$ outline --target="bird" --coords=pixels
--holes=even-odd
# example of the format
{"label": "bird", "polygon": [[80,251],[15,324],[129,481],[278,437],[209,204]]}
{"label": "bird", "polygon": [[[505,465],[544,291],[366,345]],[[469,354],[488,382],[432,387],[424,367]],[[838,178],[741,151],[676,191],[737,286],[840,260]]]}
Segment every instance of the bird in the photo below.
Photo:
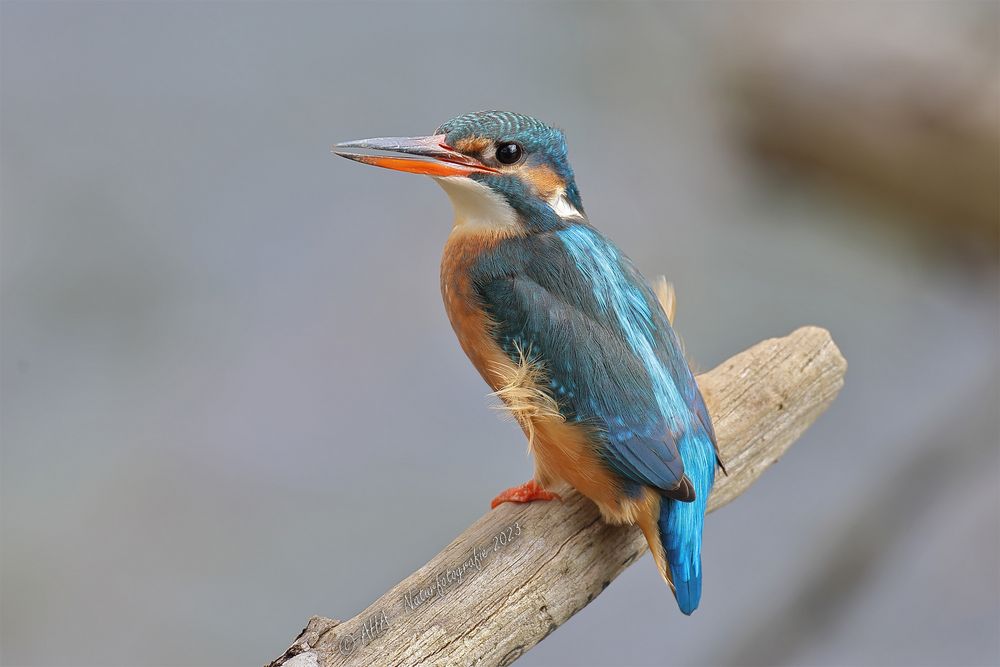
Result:
{"label": "bird", "polygon": [[454,117],[427,136],[374,138],[335,144],[334,153],[357,162],[432,177],[448,194],[455,213],[442,256],[440,279],[444,306],[460,345],[476,369],[522,427],[535,462],[532,480],[498,494],[491,507],[507,502],[553,501],[566,483],[596,504],[605,522],[639,526],[661,575],[673,592],[680,611],[689,616],[699,605],[702,589],[701,547],[707,500],[721,462],[710,414],[657,291],[623,252],[588,220],[569,159],[564,132],[533,117],[507,111],[480,111]]}

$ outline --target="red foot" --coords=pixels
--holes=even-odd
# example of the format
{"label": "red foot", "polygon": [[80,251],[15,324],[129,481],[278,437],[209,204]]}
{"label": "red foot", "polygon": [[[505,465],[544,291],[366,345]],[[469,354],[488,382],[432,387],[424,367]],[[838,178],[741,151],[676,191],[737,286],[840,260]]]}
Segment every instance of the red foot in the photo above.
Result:
{"label": "red foot", "polygon": [[534,479],[532,479],[520,486],[509,488],[498,495],[491,503],[491,508],[495,509],[500,505],[506,502],[526,503],[538,500],[562,500],[558,494],[544,490]]}

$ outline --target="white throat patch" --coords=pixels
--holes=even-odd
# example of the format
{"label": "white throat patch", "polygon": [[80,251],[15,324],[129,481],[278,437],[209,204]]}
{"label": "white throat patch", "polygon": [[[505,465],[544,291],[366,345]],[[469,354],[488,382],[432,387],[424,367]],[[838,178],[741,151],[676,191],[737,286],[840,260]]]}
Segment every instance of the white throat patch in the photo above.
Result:
{"label": "white throat patch", "polygon": [[559,189],[547,202],[554,212],[563,219],[576,218],[584,218],[583,214],[569,201],[564,189]]}
{"label": "white throat patch", "polygon": [[434,179],[444,190],[451,200],[455,214],[453,232],[464,231],[472,232],[493,231],[520,231],[516,213],[504,198],[487,186],[467,177],[435,177]]}

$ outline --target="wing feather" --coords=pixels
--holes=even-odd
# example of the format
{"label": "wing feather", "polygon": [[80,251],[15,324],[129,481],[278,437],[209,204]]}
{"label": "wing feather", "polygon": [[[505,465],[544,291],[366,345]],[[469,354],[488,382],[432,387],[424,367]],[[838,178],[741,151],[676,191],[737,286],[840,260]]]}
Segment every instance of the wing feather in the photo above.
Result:
{"label": "wing feather", "polygon": [[566,419],[591,425],[599,436],[600,453],[610,469],[628,480],[659,489],[664,493],[684,499],[693,496],[675,440],[653,394],[652,384],[643,365],[612,325],[593,317],[529,278],[506,276],[480,285],[479,292],[484,306],[496,324],[494,336],[506,353],[513,355],[526,351],[541,362],[549,381],[549,389]]}

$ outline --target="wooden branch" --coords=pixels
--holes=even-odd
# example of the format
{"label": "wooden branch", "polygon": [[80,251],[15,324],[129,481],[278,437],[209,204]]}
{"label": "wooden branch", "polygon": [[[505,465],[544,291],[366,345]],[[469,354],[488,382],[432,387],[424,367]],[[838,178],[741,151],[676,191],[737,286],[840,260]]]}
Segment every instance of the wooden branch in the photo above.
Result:
{"label": "wooden branch", "polygon": [[[508,665],[594,599],[620,573],[643,554],[647,547],[638,528],[605,525],[592,503],[570,489],[561,501],[522,505],[506,504],[484,515],[439,554],[352,619],[343,622],[314,616],[294,643],[271,667],[326,667],[336,665]],[[719,475],[708,506],[711,512],[738,496],[799,437],[832,402],[842,386],[847,364],[826,330],[805,326],[785,338],[765,340],[697,378],[715,424],[728,476]]]}

